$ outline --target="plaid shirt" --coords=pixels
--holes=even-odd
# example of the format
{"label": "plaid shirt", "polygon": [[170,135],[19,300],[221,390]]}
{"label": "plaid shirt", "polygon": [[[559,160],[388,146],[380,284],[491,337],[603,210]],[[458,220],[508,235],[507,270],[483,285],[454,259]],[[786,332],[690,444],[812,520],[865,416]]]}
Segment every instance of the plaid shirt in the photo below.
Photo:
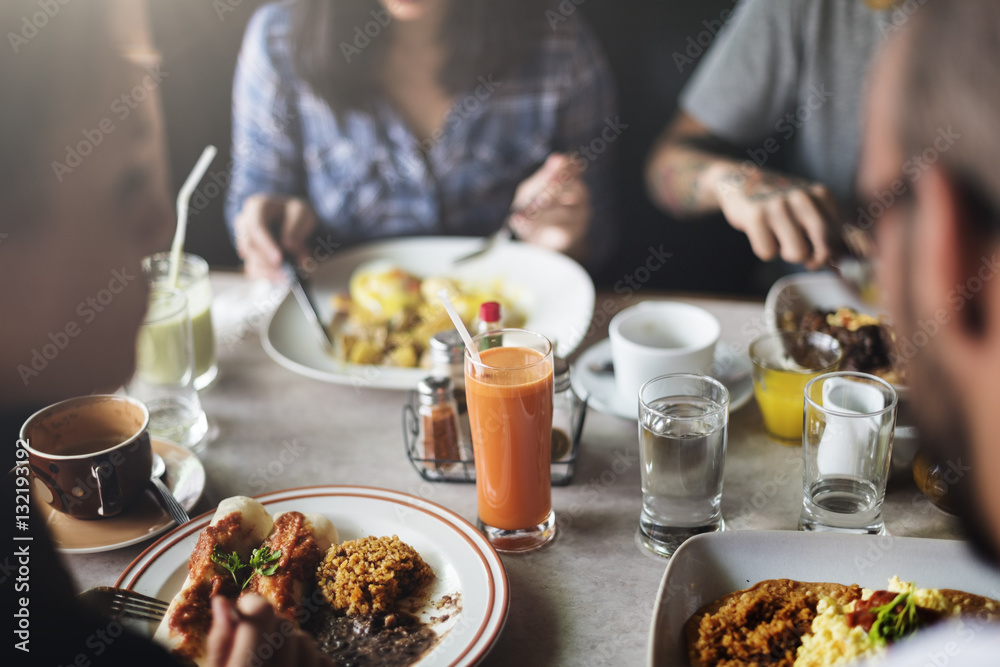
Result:
{"label": "plaid shirt", "polygon": [[[623,127],[615,114],[614,84],[600,47],[587,28],[573,16],[556,24],[518,73],[502,81],[485,72],[464,95],[458,95],[436,141],[420,142],[389,102],[379,101],[373,113],[354,111],[336,114],[295,74],[290,41],[290,13],[287,4],[270,4],[259,9],[248,25],[236,70],[233,99],[233,169],[226,209],[230,227],[247,196],[260,193],[307,197],[325,230],[346,246],[375,238],[410,235],[485,235],[498,228],[509,209],[517,185],[539,167],[553,150],[577,155],[590,191],[594,215],[591,226],[592,264],[597,265],[612,252],[611,149]],[[547,21],[544,12],[539,11],[538,21]]]}

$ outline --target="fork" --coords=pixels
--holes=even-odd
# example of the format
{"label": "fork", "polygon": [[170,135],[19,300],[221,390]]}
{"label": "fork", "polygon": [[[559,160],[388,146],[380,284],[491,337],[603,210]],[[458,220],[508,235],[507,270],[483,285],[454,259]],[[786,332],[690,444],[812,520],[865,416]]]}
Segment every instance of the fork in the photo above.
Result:
{"label": "fork", "polygon": [[452,265],[455,266],[462,264],[487,253],[501,240],[508,240],[512,238],[513,234],[510,226],[511,218],[519,212],[512,209],[504,220],[500,228],[486,239],[479,248],[465,255],[459,257],[453,260]]}
{"label": "fork", "polygon": [[155,622],[160,621],[164,616],[170,603],[131,590],[104,586],[100,586],[89,589],[78,594],[79,599],[94,610],[112,619],[117,619],[123,617]]}

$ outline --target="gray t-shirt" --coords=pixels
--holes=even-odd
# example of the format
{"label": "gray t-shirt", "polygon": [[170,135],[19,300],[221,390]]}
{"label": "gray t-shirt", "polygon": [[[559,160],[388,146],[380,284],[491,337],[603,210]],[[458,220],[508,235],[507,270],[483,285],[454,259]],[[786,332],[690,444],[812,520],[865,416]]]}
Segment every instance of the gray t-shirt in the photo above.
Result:
{"label": "gray t-shirt", "polygon": [[862,101],[869,62],[883,38],[895,29],[890,12],[870,10],[862,0],[744,0],[703,58],[681,96],[680,107],[722,139],[744,150],[743,156],[762,166],[775,166],[777,151],[791,150],[786,163],[793,174],[825,184],[843,206],[852,198],[861,134]]}

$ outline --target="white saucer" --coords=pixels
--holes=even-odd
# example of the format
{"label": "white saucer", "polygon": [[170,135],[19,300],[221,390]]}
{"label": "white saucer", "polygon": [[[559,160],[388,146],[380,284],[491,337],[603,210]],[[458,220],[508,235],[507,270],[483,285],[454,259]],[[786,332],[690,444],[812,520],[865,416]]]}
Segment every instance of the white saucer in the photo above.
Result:
{"label": "white saucer", "polygon": [[[572,367],[571,378],[573,389],[581,399],[586,398],[589,406],[599,411],[617,416],[624,419],[637,420],[637,404],[621,396],[618,391],[613,372],[594,373],[590,366],[602,366],[611,362],[611,347],[609,339],[604,339],[584,351]],[[754,393],[749,359],[742,356],[725,355],[721,348],[717,347],[712,375],[726,386],[730,393],[730,412],[735,411],[747,403]]]}

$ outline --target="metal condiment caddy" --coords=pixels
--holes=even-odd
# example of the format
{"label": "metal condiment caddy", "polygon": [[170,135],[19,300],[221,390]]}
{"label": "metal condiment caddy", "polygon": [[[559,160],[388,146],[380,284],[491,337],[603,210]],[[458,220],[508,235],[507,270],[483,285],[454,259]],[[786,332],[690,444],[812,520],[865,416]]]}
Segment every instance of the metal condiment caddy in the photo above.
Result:
{"label": "metal condiment caddy", "polygon": [[[468,416],[465,410],[464,388],[459,398],[451,377],[430,376],[421,381],[417,390],[408,391],[402,413],[402,424],[406,455],[422,478],[429,481],[470,483],[476,480],[474,460]],[[568,485],[573,477],[587,408],[586,401],[578,399],[570,385],[569,364],[558,357],[554,363],[554,391],[551,475],[553,487]],[[454,411],[454,421],[458,424],[457,441],[451,443],[452,428],[440,426],[452,423],[449,411]]]}

